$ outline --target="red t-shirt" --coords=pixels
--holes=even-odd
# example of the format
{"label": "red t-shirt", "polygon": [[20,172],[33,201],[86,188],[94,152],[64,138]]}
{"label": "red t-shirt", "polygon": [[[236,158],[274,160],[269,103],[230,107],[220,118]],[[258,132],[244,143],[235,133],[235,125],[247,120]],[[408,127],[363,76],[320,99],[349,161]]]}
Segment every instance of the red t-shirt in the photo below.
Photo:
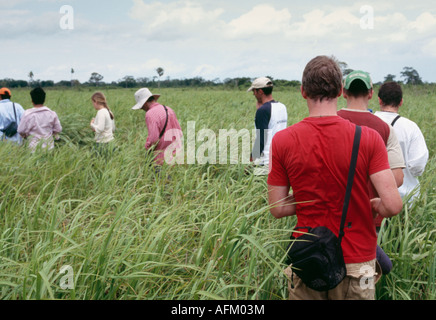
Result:
{"label": "red t-shirt", "polygon": [[[355,125],[339,116],[321,118],[308,118],[284,130],[277,133],[273,139],[271,150],[271,164],[268,185],[275,186],[291,186],[297,205],[297,227],[309,227],[326,226],[338,236],[355,132]],[[374,226],[368,187],[369,176],[380,171],[390,169],[385,145],[380,136],[375,130],[367,127],[362,127],[362,135],[355,176],[342,242],[345,263],[357,263],[369,261],[375,259],[377,238]],[[297,233],[293,235],[298,237]]]}

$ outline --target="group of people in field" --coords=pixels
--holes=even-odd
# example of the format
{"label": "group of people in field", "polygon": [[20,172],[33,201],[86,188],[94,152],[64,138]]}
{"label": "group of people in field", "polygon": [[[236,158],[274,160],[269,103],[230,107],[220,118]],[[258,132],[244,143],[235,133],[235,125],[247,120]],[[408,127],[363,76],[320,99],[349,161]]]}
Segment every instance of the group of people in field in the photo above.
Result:
{"label": "group of people in field", "polygon": [[[394,82],[386,82],[379,88],[378,99],[381,111],[373,113],[369,108],[369,101],[374,98],[374,88],[369,73],[362,71],[353,71],[344,78],[336,60],[326,56],[317,56],[306,65],[303,75],[301,90],[302,98],[307,101],[309,116],[288,128],[288,112],[286,106],[273,98],[273,80],[264,77],[256,79],[247,92],[252,92],[257,102],[255,121],[256,137],[251,158],[254,167],[267,174],[268,194],[271,213],[276,219],[297,215],[297,224],[294,230],[309,230],[318,226],[325,226],[338,235],[354,137],[357,125],[362,128],[360,144],[342,248],[348,276],[335,288],[324,292],[316,291],[308,287],[293,271],[291,267],[285,270],[289,280],[289,299],[375,299],[375,288],[370,286],[362,287],[360,278],[370,276],[376,282],[382,274],[390,273],[393,264],[377,244],[377,239],[383,219],[390,218],[401,212],[405,199],[410,203],[419,196],[419,177],[424,171],[429,155],[424,137],[416,123],[399,115],[399,110],[403,105],[403,94],[401,86]],[[40,87],[30,92],[34,108],[24,111],[20,105],[11,101],[11,91],[4,87],[0,92],[0,140],[21,143],[21,139],[30,139],[29,146],[33,150],[39,146],[49,149],[53,148],[53,141],[62,130],[57,114],[44,105],[45,93]],[[175,111],[157,102],[161,95],[152,94],[148,88],[142,88],[135,93],[136,103],[132,110],[145,110],[148,133],[145,149],[155,153],[155,163],[161,166],[165,161],[164,152],[174,142],[161,138],[170,130],[182,133]],[[89,125],[95,133],[95,141],[100,148],[114,142],[115,118],[102,92],[96,92],[90,100],[98,113]],[[14,120],[18,125],[16,135],[6,136],[4,131]],[[342,96],[346,99],[347,107],[338,111],[338,100]],[[298,231],[291,235],[297,239],[305,231]],[[366,266],[374,271],[368,275]]]}

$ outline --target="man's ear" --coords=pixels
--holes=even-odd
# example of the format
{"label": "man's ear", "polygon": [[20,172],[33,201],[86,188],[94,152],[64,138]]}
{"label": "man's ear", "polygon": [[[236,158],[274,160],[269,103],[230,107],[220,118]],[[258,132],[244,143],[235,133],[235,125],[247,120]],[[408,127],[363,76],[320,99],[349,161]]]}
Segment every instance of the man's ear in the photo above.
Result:
{"label": "man's ear", "polygon": [[306,100],[308,99],[306,98],[308,98],[306,93],[303,88],[303,86],[300,86],[300,89],[302,97]]}

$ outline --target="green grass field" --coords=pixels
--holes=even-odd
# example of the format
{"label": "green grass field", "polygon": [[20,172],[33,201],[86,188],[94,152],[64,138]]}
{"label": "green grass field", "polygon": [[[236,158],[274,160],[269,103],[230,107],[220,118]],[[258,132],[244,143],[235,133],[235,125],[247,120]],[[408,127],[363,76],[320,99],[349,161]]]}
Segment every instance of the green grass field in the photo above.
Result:
{"label": "green grass field", "polygon": [[[89,299],[114,299],[125,300],[146,299],[185,300],[208,299],[247,300],[287,299],[287,281],[283,273],[285,248],[295,222],[294,218],[275,220],[268,210],[266,177],[245,174],[245,165],[229,165],[217,164],[165,166],[157,175],[143,149],[147,135],[143,111],[132,112],[134,89],[103,90],[116,117],[118,150],[109,158],[98,157],[93,150],[93,134],[88,125],[95,112],[90,101],[93,89],[48,91],[46,105],[57,112],[64,130],[53,152],[31,154],[26,148],[0,144],[1,169],[0,182],[0,297],[5,300],[50,299],[82,300]],[[377,284],[377,300],[428,300],[436,298],[436,161],[435,152],[436,86],[406,88],[402,114],[416,122],[422,129],[430,151],[430,159],[422,179],[422,197],[413,208],[405,210],[383,229],[382,246],[394,262],[394,270]],[[160,102],[174,108],[185,133],[188,121],[195,121],[197,131],[207,127],[218,134],[220,129],[252,130],[254,125],[255,103],[252,95],[242,90],[226,91],[202,89],[153,89],[162,95]],[[295,88],[275,92],[274,97],[288,106],[289,126],[301,120],[308,114],[305,102]],[[26,109],[31,108],[29,90],[22,89],[13,91],[13,99]],[[370,106],[378,111],[375,97]],[[69,265],[68,273],[60,272]],[[339,105],[345,106],[342,97]]]}

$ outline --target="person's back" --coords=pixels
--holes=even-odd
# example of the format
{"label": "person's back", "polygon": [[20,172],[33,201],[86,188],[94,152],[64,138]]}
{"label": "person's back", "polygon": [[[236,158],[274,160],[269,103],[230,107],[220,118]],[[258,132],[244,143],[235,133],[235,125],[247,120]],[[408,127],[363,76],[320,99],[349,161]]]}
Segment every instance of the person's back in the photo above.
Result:
{"label": "person's back", "polygon": [[[297,124],[276,134],[272,141],[270,173],[268,177],[268,194],[271,214],[277,219],[289,216],[297,215],[297,228],[303,228],[293,235],[297,237],[309,227],[325,226],[338,235],[356,126],[350,122],[337,116],[337,100],[342,91],[342,74],[337,63],[331,58],[320,56],[310,61],[304,71],[301,92],[308,105],[309,117]],[[374,277],[375,273],[377,238],[373,222],[373,211],[385,217],[392,217],[401,211],[402,203],[388,162],[386,148],[379,134],[371,128],[363,127],[355,175],[342,242],[342,247],[348,275],[337,287],[331,290],[320,292],[310,289],[291,271],[289,291],[291,299],[374,299],[374,288],[363,288],[360,284],[361,276]],[[368,185],[370,179],[380,198],[370,199]],[[363,274],[363,270],[373,270],[370,274]],[[289,267],[286,272],[293,269]],[[289,195],[292,188],[293,194]]]}
{"label": "person's back", "polygon": [[18,126],[24,113],[24,108],[18,103],[11,101],[11,94],[10,90],[6,88],[2,88],[0,91],[0,141],[7,141],[16,143],[21,145],[22,139],[18,132],[12,137],[7,137],[3,132],[12,122],[16,122]]}
{"label": "person's back", "polygon": [[393,125],[395,132],[400,143],[406,165],[404,171],[404,180],[403,185],[398,189],[402,198],[410,196],[411,201],[420,195],[420,186],[418,177],[422,175],[425,169],[429,156],[429,154],[425,139],[420,129],[416,123],[409,119],[399,116],[398,111],[403,104],[402,88],[395,82],[389,82],[382,85],[379,92],[379,99],[381,110],[374,114],[387,123]]}
{"label": "person's back", "polygon": [[40,88],[35,88],[31,93],[32,101],[34,105],[34,108],[26,110],[22,118],[17,132],[24,138],[30,138],[29,147],[33,152],[39,146],[44,149],[54,149],[54,142],[53,137],[63,130],[56,112],[43,105],[45,101],[45,92]]}

